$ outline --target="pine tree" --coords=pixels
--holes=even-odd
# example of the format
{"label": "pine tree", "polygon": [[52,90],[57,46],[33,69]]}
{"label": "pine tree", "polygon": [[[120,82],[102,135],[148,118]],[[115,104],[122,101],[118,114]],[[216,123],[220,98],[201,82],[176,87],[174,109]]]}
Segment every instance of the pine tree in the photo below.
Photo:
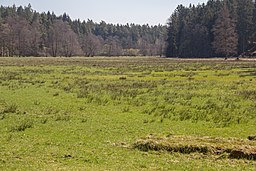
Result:
{"label": "pine tree", "polygon": [[177,23],[178,23],[177,19],[177,15],[175,12],[170,19],[169,23],[168,24],[168,33],[167,38],[168,36],[167,41],[168,43],[166,49],[166,56],[169,57],[177,57],[178,55],[178,53],[177,40],[176,40],[178,32],[178,28]]}
{"label": "pine tree", "polygon": [[238,16],[237,29],[239,36],[239,44],[238,49],[239,53],[242,53],[248,50],[249,40],[251,33],[252,35],[253,29],[253,17],[254,5],[252,0],[238,0]]}
{"label": "pine tree", "polygon": [[228,10],[225,4],[223,8],[220,12],[218,17],[212,30],[213,31],[214,39],[213,43],[212,44],[216,54],[226,56],[224,57],[228,57],[237,54],[238,38],[238,36],[236,32],[236,26],[234,22],[231,18]]}

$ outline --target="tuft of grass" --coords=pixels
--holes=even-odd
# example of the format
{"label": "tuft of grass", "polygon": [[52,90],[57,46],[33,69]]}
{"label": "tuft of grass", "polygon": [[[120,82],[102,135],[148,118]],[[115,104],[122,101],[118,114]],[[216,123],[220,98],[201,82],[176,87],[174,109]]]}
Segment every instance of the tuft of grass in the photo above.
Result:
{"label": "tuft of grass", "polygon": [[126,80],[128,78],[124,76],[121,77],[119,77],[119,80]]}
{"label": "tuft of grass", "polygon": [[255,135],[253,136],[248,136],[248,140],[252,141],[256,141],[256,136]]}
{"label": "tuft of grass", "polygon": [[1,113],[5,114],[6,113],[16,113],[18,110],[18,106],[15,104],[8,104],[10,105],[6,105],[2,111]]}
{"label": "tuft of grass", "polygon": [[236,93],[246,99],[249,99],[256,100],[256,90],[241,90]]}
{"label": "tuft of grass", "polygon": [[89,120],[86,118],[82,118],[81,121],[81,123],[85,123]]}
{"label": "tuft of grass", "polygon": [[9,130],[11,131],[9,132],[17,132],[24,131],[29,128],[32,128],[34,124],[34,121],[30,119],[22,119],[22,120],[17,122],[10,126]]}
{"label": "tuft of grass", "polygon": [[4,113],[0,113],[0,120],[1,120],[5,119],[6,115]]}
{"label": "tuft of grass", "polygon": [[56,92],[54,93],[53,94],[54,97],[59,96],[59,92]]}
{"label": "tuft of grass", "polygon": [[42,124],[46,124],[48,122],[48,118],[44,117],[42,119],[41,117],[40,123]]}
{"label": "tuft of grass", "polygon": [[123,113],[127,113],[131,111],[130,107],[128,106],[127,106],[123,108],[122,111]]}
{"label": "tuft of grass", "polygon": [[37,106],[40,105],[40,101],[36,100],[32,103]]}
{"label": "tuft of grass", "polygon": [[56,114],[55,117],[55,121],[70,121],[71,117],[66,110],[65,112],[61,112]]}

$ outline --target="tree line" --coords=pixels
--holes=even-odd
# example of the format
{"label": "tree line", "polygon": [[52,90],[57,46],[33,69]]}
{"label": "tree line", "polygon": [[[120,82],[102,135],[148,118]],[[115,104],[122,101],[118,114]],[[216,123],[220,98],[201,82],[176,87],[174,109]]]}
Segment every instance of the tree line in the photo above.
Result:
{"label": "tree line", "polygon": [[63,56],[67,57],[76,56],[134,56],[142,55],[145,56],[162,55],[165,53],[166,37],[166,26],[159,25],[155,26],[131,24],[121,25],[123,24],[108,24],[103,21],[97,23],[90,20],[87,21],[73,20],[65,12],[62,16],[57,16],[52,12],[40,13],[33,10],[30,4],[28,6],[22,7],[23,6],[16,7],[15,5],[6,7],[2,6],[0,8],[0,56]]}
{"label": "tree line", "polygon": [[200,4],[197,6],[191,5],[188,7],[184,7],[183,5],[179,5],[169,19],[167,26],[167,40],[166,57],[211,57],[222,56],[226,57],[244,55],[249,53],[253,48],[255,52],[256,24],[256,4],[254,0],[210,0],[206,3]]}

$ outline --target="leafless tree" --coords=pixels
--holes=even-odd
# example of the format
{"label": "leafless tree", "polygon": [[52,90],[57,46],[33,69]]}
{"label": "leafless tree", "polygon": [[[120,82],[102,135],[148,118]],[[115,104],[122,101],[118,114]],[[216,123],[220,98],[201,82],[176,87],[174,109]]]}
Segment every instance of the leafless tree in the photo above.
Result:
{"label": "leafless tree", "polygon": [[92,57],[99,54],[102,48],[103,41],[102,38],[97,36],[90,33],[88,35],[84,35],[81,37],[81,41],[80,41],[81,43],[83,52],[85,56]]}
{"label": "leafless tree", "polygon": [[59,55],[60,49],[61,39],[64,35],[64,31],[62,29],[64,25],[64,23],[60,20],[55,20],[52,26],[50,27],[49,31],[49,35],[48,44],[50,45],[48,45],[50,49],[50,53],[53,57],[57,57],[55,56]]}
{"label": "leafless tree", "polygon": [[13,55],[22,56],[26,56],[27,54],[28,49],[30,45],[29,42],[30,36],[31,34],[28,21],[26,20],[22,17],[12,17],[7,19],[7,24],[8,24],[10,28],[9,41],[9,50],[10,56],[15,56]]}
{"label": "leafless tree", "polygon": [[58,56],[64,56],[69,57],[81,52],[80,44],[79,44],[77,36],[74,32],[69,25],[61,20],[55,20],[53,24],[50,29],[49,33],[49,37],[48,44],[49,42],[50,51],[51,55],[55,57]]}
{"label": "leafless tree", "polygon": [[62,43],[62,55],[64,55],[66,57],[70,57],[74,55],[80,55],[82,53],[81,50],[80,44],[78,40],[78,38],[76,34],[74,32],[70,27],[69,25],[65,25],[65,29],[64,27],[66,33],[64,37],[61,38],[63,39],[61,45]]}
{"label": "leafless tree", "polygon": [[110,37],[106,39],[104,47],[104,54],[108,56],[118,56],[122,55],[122,48],[120,43],[118,39],[119,38],[114,37]]}
{"label": "leafless tree", "polygon": [[0,51],[1,56],[9,56],[10,54],[10,36],[9,36],[11,31],[10,26],[6,23],[2,23],[0,26],[0,43],[1,53]]}

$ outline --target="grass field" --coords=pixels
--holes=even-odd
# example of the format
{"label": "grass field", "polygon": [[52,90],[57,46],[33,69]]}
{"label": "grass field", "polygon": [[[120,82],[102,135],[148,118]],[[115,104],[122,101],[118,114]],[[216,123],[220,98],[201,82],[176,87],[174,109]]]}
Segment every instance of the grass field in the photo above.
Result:
{"label": "grass field", "polygon": [[128,58],[103,58],[98,57],[94,58],[0,58],[0,170],[256,170],[256,141],[246,139],[256,134],[256,61],[245,60],[235,61],[225,61],[221,59],[185,60],[140,57]]}

